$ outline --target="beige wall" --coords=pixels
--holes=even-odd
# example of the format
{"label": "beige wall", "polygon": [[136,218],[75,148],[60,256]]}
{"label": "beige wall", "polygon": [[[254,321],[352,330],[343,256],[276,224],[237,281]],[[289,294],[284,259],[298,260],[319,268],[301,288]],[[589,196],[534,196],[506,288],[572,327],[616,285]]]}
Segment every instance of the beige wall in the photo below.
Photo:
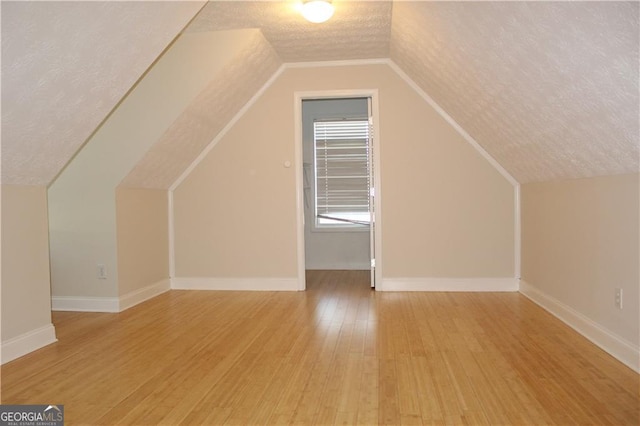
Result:
{"label": "beige wall", "polygon": [[[298,91],[379,89],[381,148],[383,273],[385,277],[514,277],[514,188],[387,65],[352,66],[287,69],[219,142],[174,192],[176,277],[296,277],[296,208],[295,167],[301,167],[294,157],[294,93]],[[285,160],[295,163],[291,168],[282,167]]]}
{"label": "beige wall", "polygon": [[514,216],[515,197],[514,187],[447,123],[444,119],[410,88],[402,83],[388,79],[380,97],[380,112],[383,226],[383,273],[385,277],[450,277],[455,278],[514,277]]}
{"label": "beige wall", "polygon": [[119,187],[116,191],[116,209],[119,293],[122,296],[169,278],[168,227],[168,199],[166,190],[138,189]]}
{"label": "beige wall", "polygon": [[282,166],[285,161],[294,162],[293,145],[293,95],[279,80],[235,125],[179,187],[174,192],[176,277],[296,277],[296,238],[295,169]]}
{"label": "beige wall", "polygon": [[1,221],[2,231],[2,239],[1,330],[3,342],[51,324],[51,310],[48,237],[47,226],[47,196],[45,187],[37,186],[24,186],[2,185],[1,191],[2,203]]}
{"label": "beige wall", "polygon": [[[639,264],[639,174],[624,175],[522,185],[521,189],[522,205],[522,278],[538,291],[564,304],[610,331],[638,346],[640,333],[639,288],[640,279]],[[614,301],[616,286],[623,289],[623,310],[616,309]]]}

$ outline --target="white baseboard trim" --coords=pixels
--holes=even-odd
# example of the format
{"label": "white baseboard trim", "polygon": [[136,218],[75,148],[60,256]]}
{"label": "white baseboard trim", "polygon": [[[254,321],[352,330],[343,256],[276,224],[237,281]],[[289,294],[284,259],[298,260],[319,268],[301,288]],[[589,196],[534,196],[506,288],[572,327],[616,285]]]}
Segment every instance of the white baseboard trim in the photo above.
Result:
{"label": "white baseboard trim", "polygon": [[57,341],[55,333],[55,327],[51,324],[47,325],[2,342],[1,347],[1,363],[4,364],[20,357],[48,345]]}
{"label": "white baseboard trim", "polygon": [[164,279],[148,286],[128,293],[119,297],[86,297],[64,296],[52,296],[52,311],[58,311],[94,312],[115,313],[121,312],[167,291],[171,289],[170,283],[170,279]]}
{"label": "white baseboard trim", "polygon": [[119,312],[119,299],[116,297],[87,297],[65,296],[52,296],[52,310],[57,311],[95,312],[100,312],[115,313]]}
{"label": "white baseboard trim", "polygon": [[152,284],[119,297],[119,312],[123,311],[143,302],[170,290],[171,288],[171,284],[169,279],[165,279]]}
{"label": "white baseboard trim", "polygon": [[173,278],[171,281],[171,288],[178,290],[214,290],[237,291],[299,291],[299,284],[297,278],[226,278],[204,277],[186,277],[182,278]]}
{"label": "white baseboard trim", "polygon": [[589,340],[633,370],[640,373],[640,348],[568,306],[554,298],[542,292],[530,284],[522,280],[520,286],[520,293],[562,321]]}
{"label": "white baseboard trim", "polygon": [[383,278],[381,283],[376,285],[376,290],[381,291],[414,291],[447,292],[514,292],[518,291],[520,281],[516,278],[440,278],[423,277],[425,278]]}

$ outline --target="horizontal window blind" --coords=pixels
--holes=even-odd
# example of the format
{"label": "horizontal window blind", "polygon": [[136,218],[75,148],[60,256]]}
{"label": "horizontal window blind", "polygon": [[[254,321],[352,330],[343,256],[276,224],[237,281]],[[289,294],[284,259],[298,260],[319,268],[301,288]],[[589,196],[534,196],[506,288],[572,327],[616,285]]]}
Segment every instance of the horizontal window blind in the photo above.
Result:
{"label": "horizontal window blind", "polygon": [[314,124],[316,186],[316,216],[318,224],[369,224],[369,156],[368,150],[369,124],[367,120],[344,120],[342,121],[318,121]]}

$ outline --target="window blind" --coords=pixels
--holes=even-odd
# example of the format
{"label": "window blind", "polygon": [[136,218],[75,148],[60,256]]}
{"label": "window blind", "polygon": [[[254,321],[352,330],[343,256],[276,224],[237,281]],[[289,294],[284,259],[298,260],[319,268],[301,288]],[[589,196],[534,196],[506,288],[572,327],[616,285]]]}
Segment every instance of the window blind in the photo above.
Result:
{"label": "window blind", "polygon": [[369,224],[369,155],[368,151],[369,125],[368,120],[343,120],[341,121],[315,121],[314,126],[316,186],[316,219],[318,224]]}

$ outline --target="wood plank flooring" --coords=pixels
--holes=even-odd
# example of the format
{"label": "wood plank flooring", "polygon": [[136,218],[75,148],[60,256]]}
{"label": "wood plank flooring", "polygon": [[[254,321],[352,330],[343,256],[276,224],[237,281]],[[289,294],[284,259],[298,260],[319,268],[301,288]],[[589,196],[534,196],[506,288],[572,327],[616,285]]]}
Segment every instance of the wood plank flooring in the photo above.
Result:
{"label": "wood plank flooring", "polygon": [[2,366],[1,403],[65,404],[66,424],[107,425],[211,425],[344,424],[535,425],[554,424],[639,425],[640,421],[640,377],[518,293],[383,293],[370,290],[367,271],[308,271],[307,292],[235,292],[171,291],[119,314],[53,312],[53,318],[59,342]]}

